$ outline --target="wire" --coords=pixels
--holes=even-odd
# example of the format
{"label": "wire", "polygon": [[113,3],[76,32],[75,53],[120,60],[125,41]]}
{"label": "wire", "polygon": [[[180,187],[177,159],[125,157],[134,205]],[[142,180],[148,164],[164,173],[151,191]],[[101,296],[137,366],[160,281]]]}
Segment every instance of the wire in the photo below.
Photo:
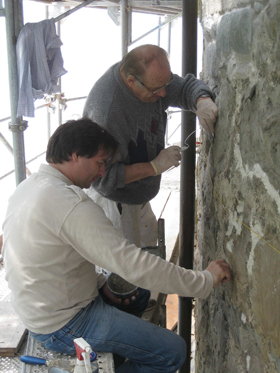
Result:
{"label": "wire", "polygon": [[[194,131],[190,134],[188,136],[184,141],[185,146],[181,147],[180,150],[181,154],[184,150],[185,152],[189,147],[189,143],[188,145],[187,141],[191,135],[193,135],[196,131],[196,130]],[[167,172],[169,172],[175,168],[175,166],[172,166],[171,168],[166,171]]]}
{"label": "wire", "polygon": [[187,141],[191,135],[192,135],[197,131],[195,130],[190,134],[189,134],[187,138],[184,140],[184,145],[186,146],[181,147],[181,152],[187,150],[189,147],[189,143],[188,145]]}

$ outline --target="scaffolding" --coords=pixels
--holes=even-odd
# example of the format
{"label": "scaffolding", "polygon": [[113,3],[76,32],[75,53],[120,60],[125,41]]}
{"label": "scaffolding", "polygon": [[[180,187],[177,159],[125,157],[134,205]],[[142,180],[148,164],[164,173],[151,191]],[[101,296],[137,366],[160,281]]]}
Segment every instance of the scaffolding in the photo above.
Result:
{"label": "scaffolding", "polygon": [[[160,30],[167,24],[169,28],[168,49],[170,52],[171,36],[171,25],[173,20],[182,16],[181,7],[181,1],[163,0],[160,5],[156,2],[142,1],[135,1],[121,0],[119,5],[113,1],[111,2],[102,2],[95,0],[86,0],[77,5],[55,18],[57,25],[58,34],[60,31],[60,21],[82,8],[86,7],[97,8],[106,8],[109,15],[115,23],[121,26],[121,42],[122,56],[127,53],[129,47],[153,32],[158,31],[158,42],[160,42]],[[0,16],[5,16],[6,20],[7,49],[8,53],[8,64],[10,95],[11,117],[4,118],[0,118],[0,123],[9,120],[9,128],[13,134],[13,147],[6,139],[0,132],[0,139],[2,142],[14,156],[16,184],[17,185],[26,178],[26,173],[29,174],[26,168],[24,145],[24,132],[28,126],[28,122],[20,117],[16,117],[18,98],[18,79],[16,49],[16,41],[23,24],[23,15],[22,0],[7,1],[4,9],[2,5],[2,1],[0,1]],[[131,23],[133,11],[160,15],[165,13],[165,19],[162,23],[159,16],[159,24],[155,27],[134,40],[131,39],[131,35],[132,27]],[[81,99],[85,99],[86,97],[71,98],[66,100],[58,95],[55,95],[54,100],[63,100],[68,102]],[[59,124],[61,124],[61,110],[60,105],[57,105]],[[66,5],[72,5],[80,1],[66,1],[62,3]],[[34,109],[37,110],[49,105],[48,103]],[[9,173],[0,177],[2,178],[9,175]],[[116,4],[113,7],[112,3]]]}

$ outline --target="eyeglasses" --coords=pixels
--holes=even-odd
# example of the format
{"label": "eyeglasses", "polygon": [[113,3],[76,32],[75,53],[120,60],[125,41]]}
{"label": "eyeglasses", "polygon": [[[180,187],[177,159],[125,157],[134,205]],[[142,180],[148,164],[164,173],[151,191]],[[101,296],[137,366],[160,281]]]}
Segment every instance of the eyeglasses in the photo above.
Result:
{"label": "eyeglasses", "polygon": [[171,76],[169,82],[163,86],[158,89],[154,91],[152,91],[149,89],[147,87],[143,82],[139,80],[140,79],[135,76],[136,75],[131,74],[140,84],[148,90],[151,94],[155,94],[161,90],[165,88],[174,80],[174,76],[172,72],[171,71]]}

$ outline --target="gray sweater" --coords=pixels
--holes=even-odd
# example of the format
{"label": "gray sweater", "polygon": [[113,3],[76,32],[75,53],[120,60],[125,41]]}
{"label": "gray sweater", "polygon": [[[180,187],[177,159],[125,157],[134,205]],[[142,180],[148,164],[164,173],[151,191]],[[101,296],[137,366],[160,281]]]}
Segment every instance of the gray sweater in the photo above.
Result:
{"label": "gray sweater", "polygon": [[121,154],[118,162],[106,167],[105,176],[93,183],[93,188],[103,196],[111,200],[128,204],[144,204],[156,196],[159,190],[161,176],[149,177],[125,185],[125,165],[150,161],[154,159],[164,147],[165,143],[164,139],[166,126],[166,109],[170,106],[195,111],[197,99],[203,94],[207,94],[214,100],[215,96],[208,86],[201,80],[196,79],[194,75],[190,74],[183,78],[175,74],[173,82],[166,88],[166,97],[159,97],[155,103],[145,103],[141,101],[124,85],[119,72],[120,62],[109,68],[105,74],[96,82],[88,96],[83,114],[107,129],[119,142],[121,146]]}

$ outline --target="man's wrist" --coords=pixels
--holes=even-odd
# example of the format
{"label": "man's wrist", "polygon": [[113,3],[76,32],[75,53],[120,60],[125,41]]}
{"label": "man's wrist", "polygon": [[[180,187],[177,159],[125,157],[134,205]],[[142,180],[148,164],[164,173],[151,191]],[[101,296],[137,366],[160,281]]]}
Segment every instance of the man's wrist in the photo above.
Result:
{"label": "man's wrist", "polygon": [[154,162],[155,161],[150,161],[150,163],[152,166],[155,172],[155,175],[153,176],[157,176],[158,173],[157,168]]}
{"label": "man's wrist", "polygon": [[205,94],[201,95],[197,100],[197,104],[200,100],[204,99],[211,98],[208,94]]}

